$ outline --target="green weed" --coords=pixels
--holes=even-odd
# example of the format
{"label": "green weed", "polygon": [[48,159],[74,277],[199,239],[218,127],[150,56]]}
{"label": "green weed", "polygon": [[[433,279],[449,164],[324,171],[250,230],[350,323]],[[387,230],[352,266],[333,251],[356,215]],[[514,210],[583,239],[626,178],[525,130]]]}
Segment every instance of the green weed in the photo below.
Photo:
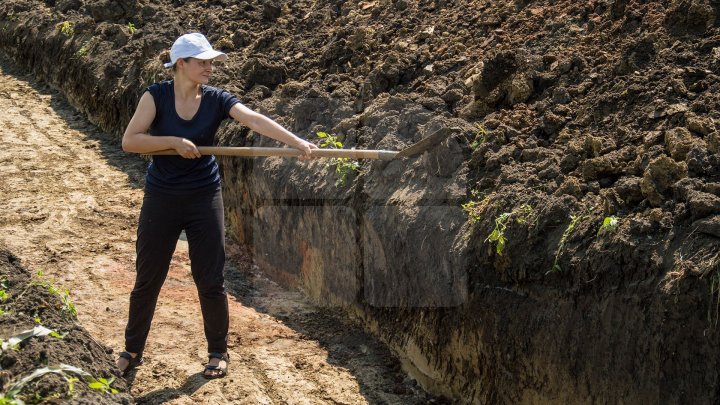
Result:
{"label": "green weed", "polygon": [[[335,172],[339,175],[338,179],[335,183],[336,187],[345,187],[349,175],[354,172],[360,172],[360,165],[358,161],[347,158],[332,158],[327,165],[328,167],[335,166]],[[337,137],[323,132],[317,132],[317,136],[322,139],[320,146],[322,148],[338,149],[343,147],[343,143],[339,141]]]}
{"label": "green weed", "polygon": [[[20,397],[22,390],[31,382],[48,374],[57,374],[63,377],[67,383],[67,391],[63,394],[66,396],[74,396],[75,392],[75,382],[80,380],[73,375],[76,375],[88,382],[88,387],[99,391],[104,394],[109,393],[113,394],[118,392],[116,388],[111,387],[114,377],[108,379],[102,378],[95,378],[89,373],[77,367],[65,364],[61,364],[58,366],[49,366],[38,369],[14,382],[7,385],[7,391],[0,395],[0,405],[21,405],[25,403]],[[35,403],[44,402],[60,398],[61,394],[57,393],[47,397],[40,397],[35,392],[31,400]]]}
{"label": "green weed", "polygon": [[473,141],[470,145],[471,149],[475,150],[476,149],[483,143],[485,142],[487,134],[487,130],[481,124],[477,123],[476,122],[477,131],[475,137]]}
{"label": "green weed", "polygon": [[99,391],[103,394],[110,393],[114,394],[118,392],[118,390],[110,386],[114,380],[114,376],[107,379],[100,377],[93,381],[88,384],[88,387]]}
{"label": "green weed", "polygon": [[507,223],[510,218],[511,213],[507,212],[503,213],[495,219],[495,227],[491,234],[486,238],[486,242],[496,243],[496,252],[498,255],[502,255],[504,248],[506,244],[505,231],[507,227]]}
{"label": "green weed", "polygon": [[467,203],[461,205],[461,208],[466,212],[471,223],[476,223],[480,221],[482,217],[479,208],[483,203],[480,201],[474,201],[472,200]]}
{"label": "green weed", "polygon": [[48,289],[46,290],[57,297],[62,301],[61,313],[66,316],[68,316],[72,319],[77,318],[77,311],[76,307],[70,298],[68,289],[64,289],[62,290],[57,287],[50,281],[44,278],[44,273],[40,270],[37,274],[37,279],[30,282],[27,286],[17,297],[13,297],[13,301],[17,301],[25,295],[32,287],[37,286]]}
{"label": "green weed", "polygon": [[37,325],[32,329],[24,331],[6,340],[0,340],[0,353],[10,350],[16,350],[19,344],[28,339],[34,337],[40,337],[48,335],[62,339],[64,336],[53,330],[47,328],[41,325]]}
{"label": "green weed", "polygon": [[86,56],[88,53],[88,42],[86,42],[76,51],[75,55],[80,58]]}
{"label": "green weed", "polygon": [[73,23],[72,23],[68,21],[64,21],[60,26],[60,32],[67,37],[71,37],[73,36],[75,32]]}
{"label": "green weed", "polygon": [[582,220],[586,218],[585,214],[579,215],[570,215],[571,222],[563,233],[557,248],[553,265],[550,272],[556,272],[563,271],[559,264],[559,261],[565,244],[567,240],[574,230],[577,224]]}
{"label": "green weed", "polygon": [[596,236],[600,236],[601,233],[607,233],[612,234],[616,232],[619,225],[619,218],[613,216],[603,218],[603,222],[597,232]]}
{"label": "green weed", "polygon": [[130,34],[133,35],[135,33],[136,29],[134,23],[130,22],[128,22],[127,27]]}
{"label": "green weed", "polygon": [[524,204],[510,212],[506,212],[499,215],[495,220],[495,226],[493,230],[486,239],[485,242],[495,243],[495,250],[498,255],[502,255],[507,242],[505,235],[505,232],[510,221],[513,220],[519,224],[524,224],[526,223],[535,216],[534,209],[528,204]]}
{"label": "green weed", "polygon": [[485,211],[487,205],[494,193],[480,200],[480,192],[475,189],[471,191],[471,200],[465,204],[461,204],[461,207],[468,217],[472,225],[480,221],[482,213]]}

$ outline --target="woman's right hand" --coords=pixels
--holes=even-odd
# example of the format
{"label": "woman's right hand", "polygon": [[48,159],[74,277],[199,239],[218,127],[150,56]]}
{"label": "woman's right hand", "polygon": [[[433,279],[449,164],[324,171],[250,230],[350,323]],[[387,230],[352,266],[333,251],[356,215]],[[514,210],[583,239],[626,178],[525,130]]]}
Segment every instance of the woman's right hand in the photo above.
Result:
{"label": "woman's right hand", "polygon": [[182,138],[178,137],[174,147],[178,154],[185,158],[190,159],[200,158],[201,154],[194,143],[186,138]]}

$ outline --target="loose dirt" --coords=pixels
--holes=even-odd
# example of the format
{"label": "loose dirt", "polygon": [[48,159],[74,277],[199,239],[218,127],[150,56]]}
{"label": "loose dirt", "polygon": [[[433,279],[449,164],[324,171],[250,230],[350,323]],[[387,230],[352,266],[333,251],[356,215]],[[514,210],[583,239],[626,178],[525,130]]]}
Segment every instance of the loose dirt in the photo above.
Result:
{"label": "loose dirt", "polygon": [[[0,211],[0,245],[12,251],[32,273],[41,271],[68,289],[77,306],[79,322],[98,340],[117,350],[122,349],[129,294],[134,280],[134,253],[135,225],[142,198],[142,182],[146,161],[122,152],[116,139],[94,128],[54,90],[34,82],[4,60],[0,64],[0,158],[0,190],[4,209]],[[230,375],[224,379],[207,382],[201,374],[206,355],[199,304],[190,274],[186,241],[180,240],[160,298],[145,355],[147,362],[128,378],[131,393],[138,403],[171,403],[176,404],[221,403],[269,404],[274,403],[401,403],[405,404],[434,402],[401,372],[399,364],[386,349],[352,325],[344,323],[331,308],[317,308],[307,303],[299,292],[285,291],[262,276],[242,247],[230,245],[226,273],[230,302],[231,329],[229,337]]]}
{"label": "loose dirt", "polygon": [[[339,302],[357,315],[436,388],[459,401],[487,403],[719,403],[720,355],[718,288],[720,280],[720,5],[716,0],[419,0],[312,0],[255,2],[246,0],[3,0],[0,4],[0,48],[37,77],[60,89],[82,113],[107,132],[123,130],[145,85],[167,77],[157,57],[182,32],[200,31],[231,57],[214,75],[211,83],[234,93],[247,105],[274,118],[301,136],[317,142],[316,131],[336,134],[346,147],[400,149],[444,126],[455,135],[423,157],[409,162],[369,164],[343,188],[335,187],[335,173],[317,160],[300,171],[293,160],[222,160],[230,233],[251,245],[262,270],[289,284],[296,283],[316,302]],[[33,200],[8,202],[9,212],[39,236],[32,240],[20,227],[8,231],[26,246],[13,248],[60,273],[69,266],[92,270],[98,280],[87,283],[87,270],[73,280],[76,290],[102,291],[103,283],[125,288],[99,322],[110,342],[124,323],[113,312],[130,288],[125,275],[132,267],[132,235],[143,165],[120,154],[111,139],[84,128],[77,116],[65,111],[62,119],[88,139],[66,150],[101,157],[129,185],[127,191],[114,190],[116,179],[102,177],[95,164],[59,176],[47,187],[19,177],[33,173],[23,168],[41,157],[7,166],[9,193],[26,187]],[[174,360],[196,373],[201,363],[201,338],[185,341],[186,354],[154,336],[151,361],[137,376]],[[59,208],[23,206],[56,188],[78,187],[85,177],[107,182],[114,193],[107,198],[72,188]],[[234,297],[257,313],[281,314],[271,300],[250,292],[261,278],[235,284]],[[270,146],[265,139],[236,124],[219,131],[219,143],[230,146]],[[181,248],[169,283],[179,293],[164,295],[166,312],[195,294],[176,280],[185,270]],[[324,330],[294,310],[284,323],[331,348],[319,335],[301,331]],[[86,245],[66,242],[71,232],[83,235],[98,228],[103,236],[88,236]],[[43,153],[66,161],[64,149],[54,148]],[[301,224],[302,232],[281,232],[289,222]],[[183,317],[168,329],[179,330],[193,317]],[[17,117],[42,127],[41,118]],[[254,274],[251,267],[237,265],[241,273]],[[498,243],[487,239],[499,226]],[[361,392],[371,398],[356,370]],[[139,397],[155,390],[146,385]],[[175,319],[172,311],[157,315]]]}

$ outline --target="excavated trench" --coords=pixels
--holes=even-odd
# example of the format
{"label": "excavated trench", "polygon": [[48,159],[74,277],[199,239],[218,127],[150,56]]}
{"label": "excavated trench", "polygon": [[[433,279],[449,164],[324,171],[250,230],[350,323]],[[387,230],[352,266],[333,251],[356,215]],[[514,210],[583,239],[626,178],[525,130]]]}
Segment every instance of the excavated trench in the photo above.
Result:
{"label": "excavated trench", "polygon": [[[41,78],[62,90],[81,111],[107,131],[118,133],[131,114],[143,86],[165,76],[153,58],[181,32],[200,30],[231,54],[231,62],[217,73],[215,82],[304,137],[315,141],[318,130],[337,135],[351,148],[401,149],[440,128],[451,128],[452,137],[419,158],[389,162],[366,162],[341,185],[334,166],[273,158],[251,160],[221,159],[229,227],[234,239],[251,247],[255,261],[276,281],[301,290],[321,306],[338,308],[361,322],[403,359],[406,370],[429,390],[466,403],[717,403],[720,399],[717,299],[720,208],[718,137],[720,66],[714,56],[719,48],[716,4],[708,1],[512,1],[247,2],[160,2],[124,1],[108,8],[108,1],[6,2],[0,6],[2,49]],[[219,143],[237,146],[266,146],[272,143],[232,123],[221,130]],[[65,35],[60,28],[65,21],[73,23],[74,35]]]}

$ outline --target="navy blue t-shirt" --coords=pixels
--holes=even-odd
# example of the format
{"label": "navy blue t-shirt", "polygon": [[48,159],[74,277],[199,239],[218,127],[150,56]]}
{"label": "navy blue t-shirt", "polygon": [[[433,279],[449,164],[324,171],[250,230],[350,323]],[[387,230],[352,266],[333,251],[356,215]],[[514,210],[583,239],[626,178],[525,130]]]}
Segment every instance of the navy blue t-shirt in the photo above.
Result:
{"label": "navy blue t-shirt", "polygon": [[[156,136],[174,136],[188,139],[198,146],[213,146],[217,130],[222,121],[228,118],[231,107],[239,101],[236,97],[224,90],[205,85],[201,86],[202,98],[197,112],[191,120],[185,120],[179,116],[175,108],[175,98],[173,80],[153,84],[147,88],[155,101],[156,115],[149,130],[150,134]],[[195,159],[187,159],[177,155],[154,155],[149,166],[146,177],[146,190],[178,195],[198,193],[217,190],[220,186],[220,177],[218,164],[214,156],[205,156]]]}

